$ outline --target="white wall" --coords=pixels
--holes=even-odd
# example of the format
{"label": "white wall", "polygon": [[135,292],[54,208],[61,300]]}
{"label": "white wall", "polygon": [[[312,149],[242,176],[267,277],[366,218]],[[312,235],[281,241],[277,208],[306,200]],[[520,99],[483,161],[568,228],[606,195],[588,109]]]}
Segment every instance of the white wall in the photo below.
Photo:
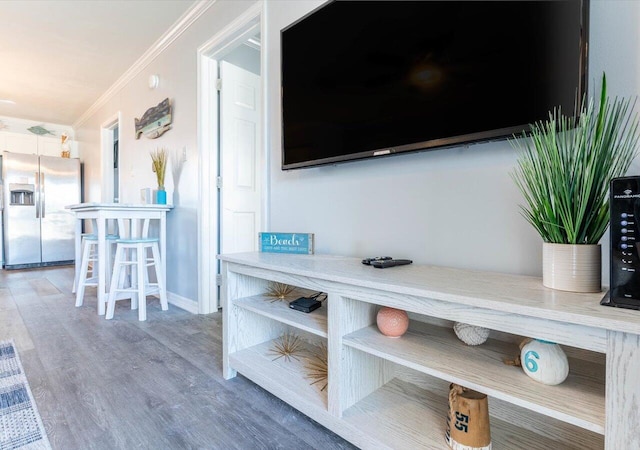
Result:
{"label": "white wall", "polygon": [[[535,275],[541,275],[541,240],[519,213],[520,195],[509,176],[517,157],[508,143],[504,141],[332,166],[284,172],[280,170],[280,112],[279,34],[281,29],[324,2],[320,1],[283,1],[268,1],[266,39],[269,58],[267,98],[270,121],[271,207],[271,231],[315,232],[317,252],[356,256],[387,255],[410,258],[419,263]],[[640,87],[640,1],[591,0],[590,83],[597,90],[602,71],[606,71],[610,94],[637,95]],[[604,267],[608,271],[608,237],[603,242]],[[629,173],[640,174],[637,163]]]}
{"label": "white wall", "polygon": [[257,50],[244,45],[239,46],[221,59],[243,69],[260,76],[260,52]]}
{"label": "white wall", "polygon": [[[640,2],[633,0],[591,0],[590,49],[590,84],[597,95],[600,84],[596,83],[605,71],[607,76],[607,86],[609,94],[630,97],[637,97],[640,93]],[[608,285],[609,279],[609,232],[607,232],[601,241],[603,249],[603,283]],[[627,175],[640,175],[640,158],[636,158]]]}

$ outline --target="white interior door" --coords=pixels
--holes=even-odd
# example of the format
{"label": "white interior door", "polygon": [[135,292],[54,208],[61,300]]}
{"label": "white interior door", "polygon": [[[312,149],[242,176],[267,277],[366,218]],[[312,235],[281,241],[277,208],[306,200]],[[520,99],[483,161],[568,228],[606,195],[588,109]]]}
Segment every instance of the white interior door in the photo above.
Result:
{"label": "white interior door", "polygon": [[221,253],[233,253],[257,250],[258,233],[261,227],[261,214],[262,158],[260,150],[260,77],[223,60],[220,65],[221,88],[220,95],[220,202],[221,212],[220,249]]}

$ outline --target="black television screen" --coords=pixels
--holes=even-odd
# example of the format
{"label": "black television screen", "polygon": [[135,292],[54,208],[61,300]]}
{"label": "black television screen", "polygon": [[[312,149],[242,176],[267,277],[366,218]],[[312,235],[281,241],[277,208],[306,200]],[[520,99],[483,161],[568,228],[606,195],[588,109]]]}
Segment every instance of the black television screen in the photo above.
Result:
{"label": "black television screen", "polygon": [[524,1],[336,1],[323,5],[281,32],[282,82],[283,169],[289,169],[507,137],[529,129],[528,124],[547,118],[549,110],[559,106],[565,114],[573,114],[577,98],[581,98],[586,90],[586,64],[588,0]]}

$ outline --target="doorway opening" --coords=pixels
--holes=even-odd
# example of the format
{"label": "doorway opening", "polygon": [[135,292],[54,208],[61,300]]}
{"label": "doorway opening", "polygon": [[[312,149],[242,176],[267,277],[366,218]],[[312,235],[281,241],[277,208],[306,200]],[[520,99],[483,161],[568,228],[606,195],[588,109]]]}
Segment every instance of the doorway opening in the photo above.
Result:
{"label": "doorway opening", "polygon": [[260,33],[262,6],[261,2],[250,8],[234,22],[198,50],[199,78],[198,88],[199,108],[200,196],[199,239],[199,313],[215,312],[220,306],[219,299],[220,270],[217,255],[222,252],[231,253],[256,250],[258,233],[266,228],[267,180],[267,165],[262,126],[264,114],[262,96],[264,58]]}
{"label": "doorway opening", "polygon": [[120,199],[120,173],[119,169],[120,165],[119,150],[119,135],[121,115],[118,113],[101,125],[102,185],[101,201],[108,203],[119,203]]}

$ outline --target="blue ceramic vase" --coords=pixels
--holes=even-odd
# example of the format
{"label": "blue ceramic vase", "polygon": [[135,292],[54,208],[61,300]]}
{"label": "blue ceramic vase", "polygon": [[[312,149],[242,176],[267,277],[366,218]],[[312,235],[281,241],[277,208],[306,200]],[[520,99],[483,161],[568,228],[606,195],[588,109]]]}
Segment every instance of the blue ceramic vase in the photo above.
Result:
{"label": "blue ceramic vase", "polygon": [[167,199],[166,192],[164,189],[158,189],[156,192],[156,203],[159,204],[165,204],[167,203]]}

